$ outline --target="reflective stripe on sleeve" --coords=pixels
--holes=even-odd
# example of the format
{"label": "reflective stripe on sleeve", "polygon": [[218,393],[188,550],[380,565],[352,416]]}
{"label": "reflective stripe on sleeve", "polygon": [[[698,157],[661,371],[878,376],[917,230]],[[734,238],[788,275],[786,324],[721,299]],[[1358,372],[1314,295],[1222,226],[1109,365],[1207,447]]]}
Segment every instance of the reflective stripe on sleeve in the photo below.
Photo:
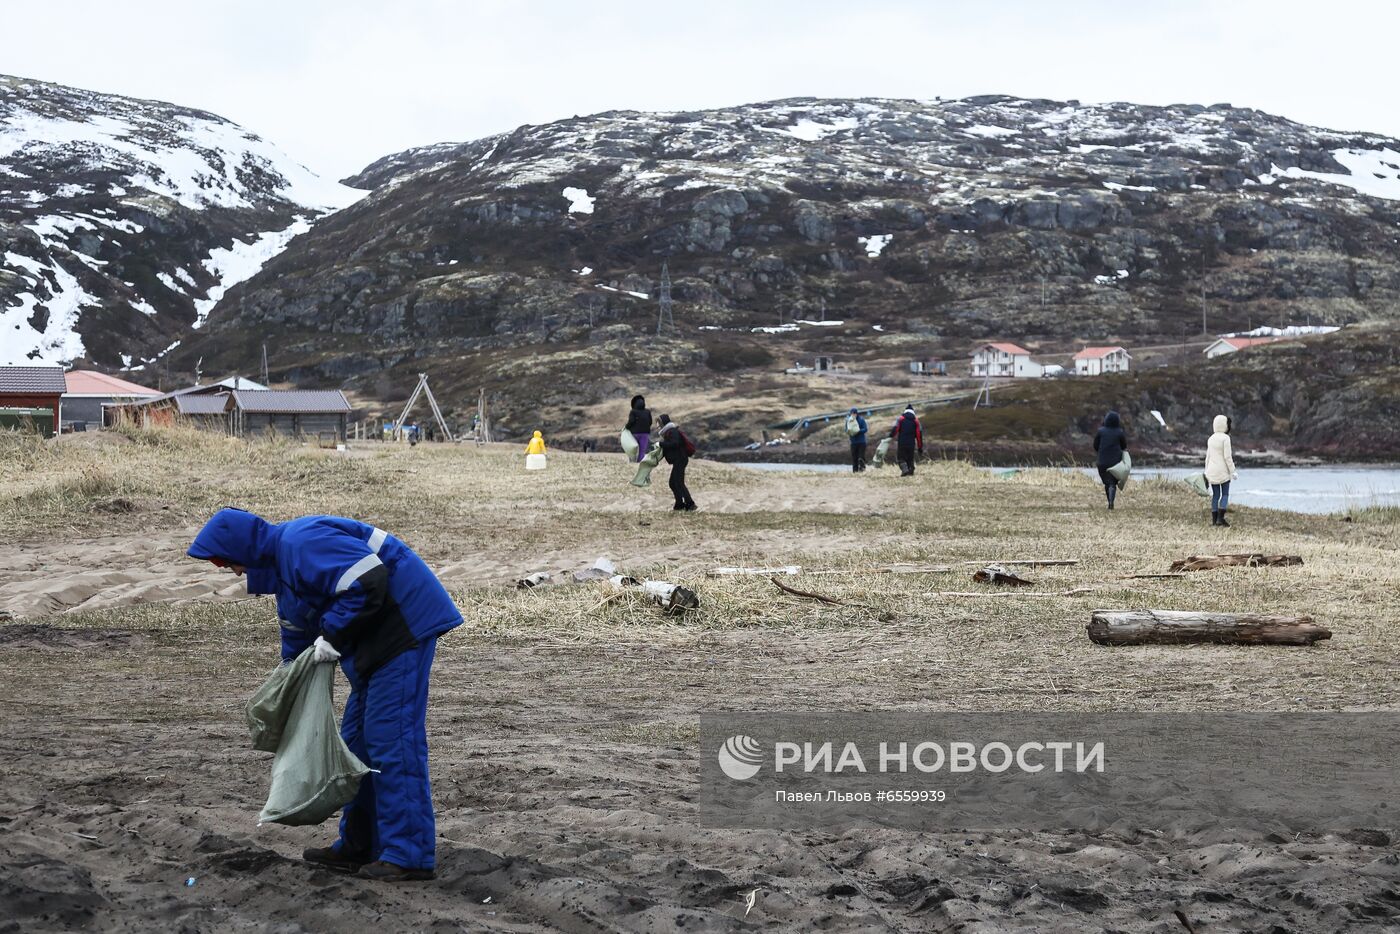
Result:
{"label": "reflective stripe on sleeve", "polygon": [[335,590],[337,594],[343,593],[363,575],[373,569],[382,565],[382,561],[373,553],[362,558],[345,571],[337,583]]}
{"label": "reflective stripe on sleeve", "polygon": [[367,541],[367,544],[371,551],[376,554],[379,552],[387,538],[387,533],[383,530],[375,527]]}

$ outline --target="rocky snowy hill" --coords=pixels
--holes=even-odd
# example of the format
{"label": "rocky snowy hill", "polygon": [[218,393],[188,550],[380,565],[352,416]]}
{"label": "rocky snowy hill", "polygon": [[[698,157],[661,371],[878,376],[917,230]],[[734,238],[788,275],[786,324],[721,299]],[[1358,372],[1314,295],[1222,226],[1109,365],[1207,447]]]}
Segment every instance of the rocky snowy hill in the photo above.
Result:
{"label": "rocky snowy hill", "polygon": [[112,368],[153,358],[199,325],[228,287],[249,276],[316,217],[356,201],[363,193],[315,176],[262,139],[218,116],[169,104],[101,94],[27,79],[0,76],[0,364],[86,360]]}
{"label": "rocky snowy hill", "polygon": [[1242,330],[1260,323],[1341,323],[1400,314],[1400,142],[1371,134],[1322,130],[1230,105],[1157,107],[997,97],[942,101],[800,99],[689,113],[614,112],[526,127],[489,139],[410,150],[378,161],[345,183],[375,189],[369,198],[321,222],[214,310],[207,335],[187,349],[249,359],[264,336],[276,334],[299,379],[368,379],[387,366],[505,345],[564,346],[654,330],[656,289],[662,261],[669,260],[682,335],[705,346],[705,334],[750,333],[755,326],[804,332],[803,320],[844,320],[819,332],[832,340],[915,333],[937,354],[986,336],[1058,342],[1175,338],[1200,329],[1203,288],[1213,331]]}

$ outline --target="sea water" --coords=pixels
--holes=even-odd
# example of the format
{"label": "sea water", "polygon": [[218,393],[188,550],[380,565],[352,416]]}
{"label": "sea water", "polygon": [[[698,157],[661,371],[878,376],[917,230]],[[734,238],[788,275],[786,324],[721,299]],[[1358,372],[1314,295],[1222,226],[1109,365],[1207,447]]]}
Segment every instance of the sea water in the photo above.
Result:
{"label": "sea water", "polygon": [[[1309,513],[1338,513],[1371,506],[1400,506],[1400,467],[1356,465],[1283,467],[1252,467],[1237,464],[1241,478],[1231,484],[1230,499],[1232,504]],[[741,463],[734,466],[770,471],[852,472],[848,464],[771,463]],[[1201,469],[1188,467],[1141,467],[1134,470],[1133,479],[1139,481],[1153,476],[1181,480]],[[1079,468],[1086,474],[1097,480],[1097,471],[1092,468]],[[1005,471],[1009,467],[987,468],[988,472]]]}

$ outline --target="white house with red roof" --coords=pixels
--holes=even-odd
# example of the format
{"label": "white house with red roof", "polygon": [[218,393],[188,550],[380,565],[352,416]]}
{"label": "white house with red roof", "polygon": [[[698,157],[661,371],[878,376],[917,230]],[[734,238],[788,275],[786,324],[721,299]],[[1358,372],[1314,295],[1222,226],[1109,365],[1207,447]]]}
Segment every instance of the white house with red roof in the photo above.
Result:
{"label": "white house with red roof", "polygon": [[981,346],[971,357],[971,376],[976,377],[1012,378],[1027,377],[1037,378],[1043,376],[1043,367],[1031,360],[1029,351],[1019,345],[1008,342],[993,342]]}
{"label": "white house with red roof", "polygon": [[1126,372],[1130,369],[1130,354],[1123,346],[1110,346],[1086,347],[1073,356],[1074,371],[1077,376],[1094,376],[1107,373]]}
{"label": "white house with red roof", "polygon": [[1255,346],[1277,342],[1285,338],[1275,336],[1264,336],[1260,337],[1224,337],[1220,338],[1208,346],[1204,352],[1209,359],[1232,353]]}

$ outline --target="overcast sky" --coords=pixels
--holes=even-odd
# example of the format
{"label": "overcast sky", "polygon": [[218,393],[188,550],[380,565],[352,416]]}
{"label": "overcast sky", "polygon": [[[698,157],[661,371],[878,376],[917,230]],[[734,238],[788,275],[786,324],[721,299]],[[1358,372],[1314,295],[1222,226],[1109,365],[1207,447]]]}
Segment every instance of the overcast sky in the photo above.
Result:
{"label": "overcast sky", "polygon": [[1089,101],[1230,103],[1262,109],[1312,124],[1400,136],[1395,49],[1400,30],[1400,2],[1345,0],[1230,0],[1140,3],[1133,0],[846,0],[694,0],[686,3],[595,0],[275,0],[133,0],[86,2],[0,0],[0,72],[135,96],[161,99],[216,112],[264,136],[316,171],[341,178],[383,155],[416,145],[470,139],[533,123],[612,109],[685,110],[796,96],[933,98],[992,93]]}

